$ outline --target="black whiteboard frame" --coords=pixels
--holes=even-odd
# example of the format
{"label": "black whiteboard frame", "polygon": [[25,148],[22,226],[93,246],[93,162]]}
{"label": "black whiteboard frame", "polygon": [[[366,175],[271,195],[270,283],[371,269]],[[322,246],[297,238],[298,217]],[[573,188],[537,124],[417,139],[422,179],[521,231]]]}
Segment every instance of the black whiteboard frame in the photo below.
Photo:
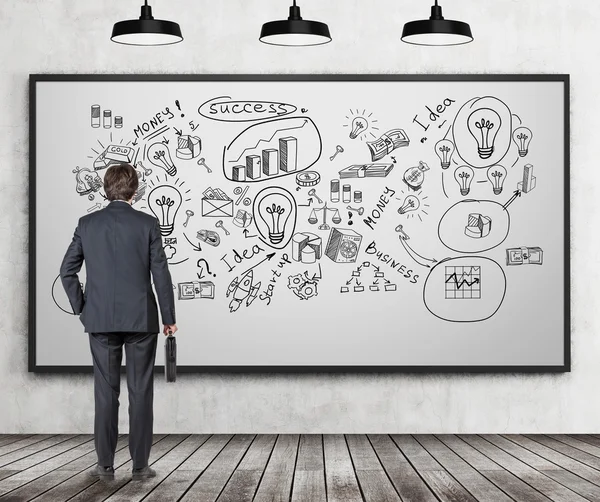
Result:
{"label": "black whiteboard frame", "polygon": [[[30,74],[29,85],[29,243],[28,372],[69,374],[76,373],[93,373],[93,366],[43,366],[36,363],[36,150],[36,83],[43,82],[102,81],[106,82],[195,81],[335,81],[343,82],[362,81],[437,82],[541,82],[562,82],[564,86],[564,247],[564,352],[562,365],[516,365],[502,366],[486,365],[452,366],[448,365],[390,366],[295,365],[285,366],[264,365],[206,366],[178,366],[178,373],[315,373],[319,372],[352,373],[377,372],[420,373],[562,373],[571,371],[571,305],[570,230],[570,74],[484,74],[423,75],[369,74],[352,75],[336,74],[292,74],[270,75],[217,74],[207,75],[183,74]],[[155,366],[155,373],[164,373],[164,366]]]}

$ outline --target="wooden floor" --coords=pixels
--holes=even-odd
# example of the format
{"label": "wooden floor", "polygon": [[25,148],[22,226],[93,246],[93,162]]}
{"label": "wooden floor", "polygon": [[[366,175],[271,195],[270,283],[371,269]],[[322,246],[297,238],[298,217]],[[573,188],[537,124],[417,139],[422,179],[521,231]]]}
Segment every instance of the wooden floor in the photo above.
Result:
{"label": "wooden floor", "polygon": [[246,501],[371,502],[413,501],[436,502],[510,501],[539,502],[550,501],[571,502],[600,501],[600,435],[315,435],[290,435],[220,434],[216,435],[155,435],[150,461],[158,476],[146,481],[130,481],[131,467],[127,435],[119,438],[115,463],[115,481],[96,481],[86,473],[96,462],[93,435],[0,435],[0,501],[70,501],[87,502],[108,500],[112,502],[153,501],[242,502]]}

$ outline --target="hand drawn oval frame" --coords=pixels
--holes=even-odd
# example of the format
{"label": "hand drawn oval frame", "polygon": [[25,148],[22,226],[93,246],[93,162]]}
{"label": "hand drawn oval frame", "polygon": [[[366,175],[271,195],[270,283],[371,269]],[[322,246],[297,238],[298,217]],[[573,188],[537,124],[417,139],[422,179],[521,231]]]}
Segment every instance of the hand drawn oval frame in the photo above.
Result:
{"label": "hand drawn oval frame", "polygon": [[[423,301],[425,306],[430,313],[436,317],[447,322],[462,323],[466,323],[481,322],[491,318],[496,314],[502,305],[506,295],[507,283],[506,275],[502,267],[493,259],[482,256],[460,256],[462,257],[448,258],[436,264],[429,272],[423,286]],[[448,319],[437,314],[430,308],[427,302],[427,297],[426,292],[429,281],[433,274],[438,272],[438,267],[442,266],[446,266],[450,263],[459,260],[470,260],[468,259],[479,260],[485,260],[494,264],[500,272],[504,282],[503,287],[503,291],[497,306],[493,312],[486,317],[478,319],[467,320],[453,319]],[[457,299],[459,300],[446,300],[449,301],[463,301],[467,302],[474,301],[483,301],[480,299],[471,300],[467,299],[463,300]]]}
{"label": "hand drawn oval frame", "polygon": [[[198,114],[204,118],[215,121],[233,123],[254,122],[264,120],[270,117],[266,116],[251,118],[247,118],[243,120],[226,120],[221,118],[217,118],[207,115],[202,112],[203,107],[213,104],[229,104],[233,105],[237,103],[250,103],[254,105],[262,104],[265,105],[273,105],[289,107],[290,110],[275,116],[279,117],[283,117],[294,113],[298,110],[296,106],[288,103],[269,101],[245,100],[232,100],[231,96],[220,96],[211,99],[201,104],[198,108]],[[215,100],[231,100],[220,102]]]}
{"label": "hand drawn oval frame", "polygon": [[[468,200],[462,200],[451,206],[441,217],[438,226],[438,237],[444,246],[453,251],[459,253],[479,253],[491,250],[502,244],[506,239],[510,231],[510,215],[507,209],[505,208],[499,203],[495,201],[470,199]],[[450,214],[453,209],[462,204],[476,204],[474,203],[485,204],[491,204],[500,206],[502,211],[506,213],[506,232],[503,238],[499,241],[488,247],[484,246],[481,248],[477,248],[462,250],[455,247],[451,247],[442,237],[442,225],[448,214]],[[492,233],[497,229],[498,221],[494,227],[494,218],[492,218]],[[481,238],[482,245],[485,242],[489,242],[492,240],[484,240],[488,238]],[[473,239],[465,242],[479,242],[479,239]],[[488,216],[490,216],[484,212],[480,213],[487,217]],[[465,218],[464,224],[467,225],[467,219]],[[466,211],[467,216],[470,211]],[[474,210],[473,210],[473,212],[479,212]]]}
{"label": "hand drawn oval frame", "polygon": [[[299,121],[304,121],[304,124],[298,128],[304,127],[307,122],[311,124],[314,129],[318,143],[318,151],[314,159],[301,168],[288,172],[280,172],[276,175],[268,176],[262,176],[257,179],[246,179],[245,183],[257,183],[271,180],[291,175],[295,175],[300,172],[307,170],[318,162],[321,158],[323,147],[322,138],[319,129],[311,118],[306,116],[300,116],[298,117],[287,117],[269,120],[257,123],[250,126],[245,129],[232,140],[227,146],[223,148],[223,156],[222,160],[223,174],[227,180],[237,182],[230,173],[226,163],[227,152],[238,139],[253,129],[277,122],[283,122],[292,120]],[[245,147],[240,157],[244,155],[244,152],[251,149]],[[257,145],[252,150],[256,149],[261,141],[266,141],[261,139]],[[275,133],[269,142],[275,137]]]}

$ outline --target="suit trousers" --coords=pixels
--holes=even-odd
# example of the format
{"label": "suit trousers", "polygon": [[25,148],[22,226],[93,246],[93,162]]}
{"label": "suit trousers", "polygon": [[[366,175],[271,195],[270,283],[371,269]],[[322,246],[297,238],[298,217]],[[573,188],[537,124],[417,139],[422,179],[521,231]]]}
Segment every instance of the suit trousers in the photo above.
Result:
{"label": "suit trousers", "polygon": [[152,444],[153,422],[154,369],[158,334],[149,333],[112,332],[112,333],[89,333],[91,353],[93,358],[95,409],[94,434],[96,452],[98,457],[98,464],[102,466],[113,466],[118,434],[118,419],[120,384],[123,345],[125,345],[127,382],[129,397],[129,449],[134,469],[147,467]]}

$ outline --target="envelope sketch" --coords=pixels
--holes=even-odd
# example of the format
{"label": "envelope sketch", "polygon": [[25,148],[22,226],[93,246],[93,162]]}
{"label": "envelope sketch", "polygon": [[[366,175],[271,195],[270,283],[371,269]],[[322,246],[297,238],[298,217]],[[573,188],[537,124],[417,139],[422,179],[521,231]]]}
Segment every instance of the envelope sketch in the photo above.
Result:
{"label": "envelope sketch", "polygon": [[233,207],[233,201],[231,200],[210,199],[206,198],[202,198],[201,201],[202,217],[217,217],[221,218],[226,217],[233,217],[234,208]]}

